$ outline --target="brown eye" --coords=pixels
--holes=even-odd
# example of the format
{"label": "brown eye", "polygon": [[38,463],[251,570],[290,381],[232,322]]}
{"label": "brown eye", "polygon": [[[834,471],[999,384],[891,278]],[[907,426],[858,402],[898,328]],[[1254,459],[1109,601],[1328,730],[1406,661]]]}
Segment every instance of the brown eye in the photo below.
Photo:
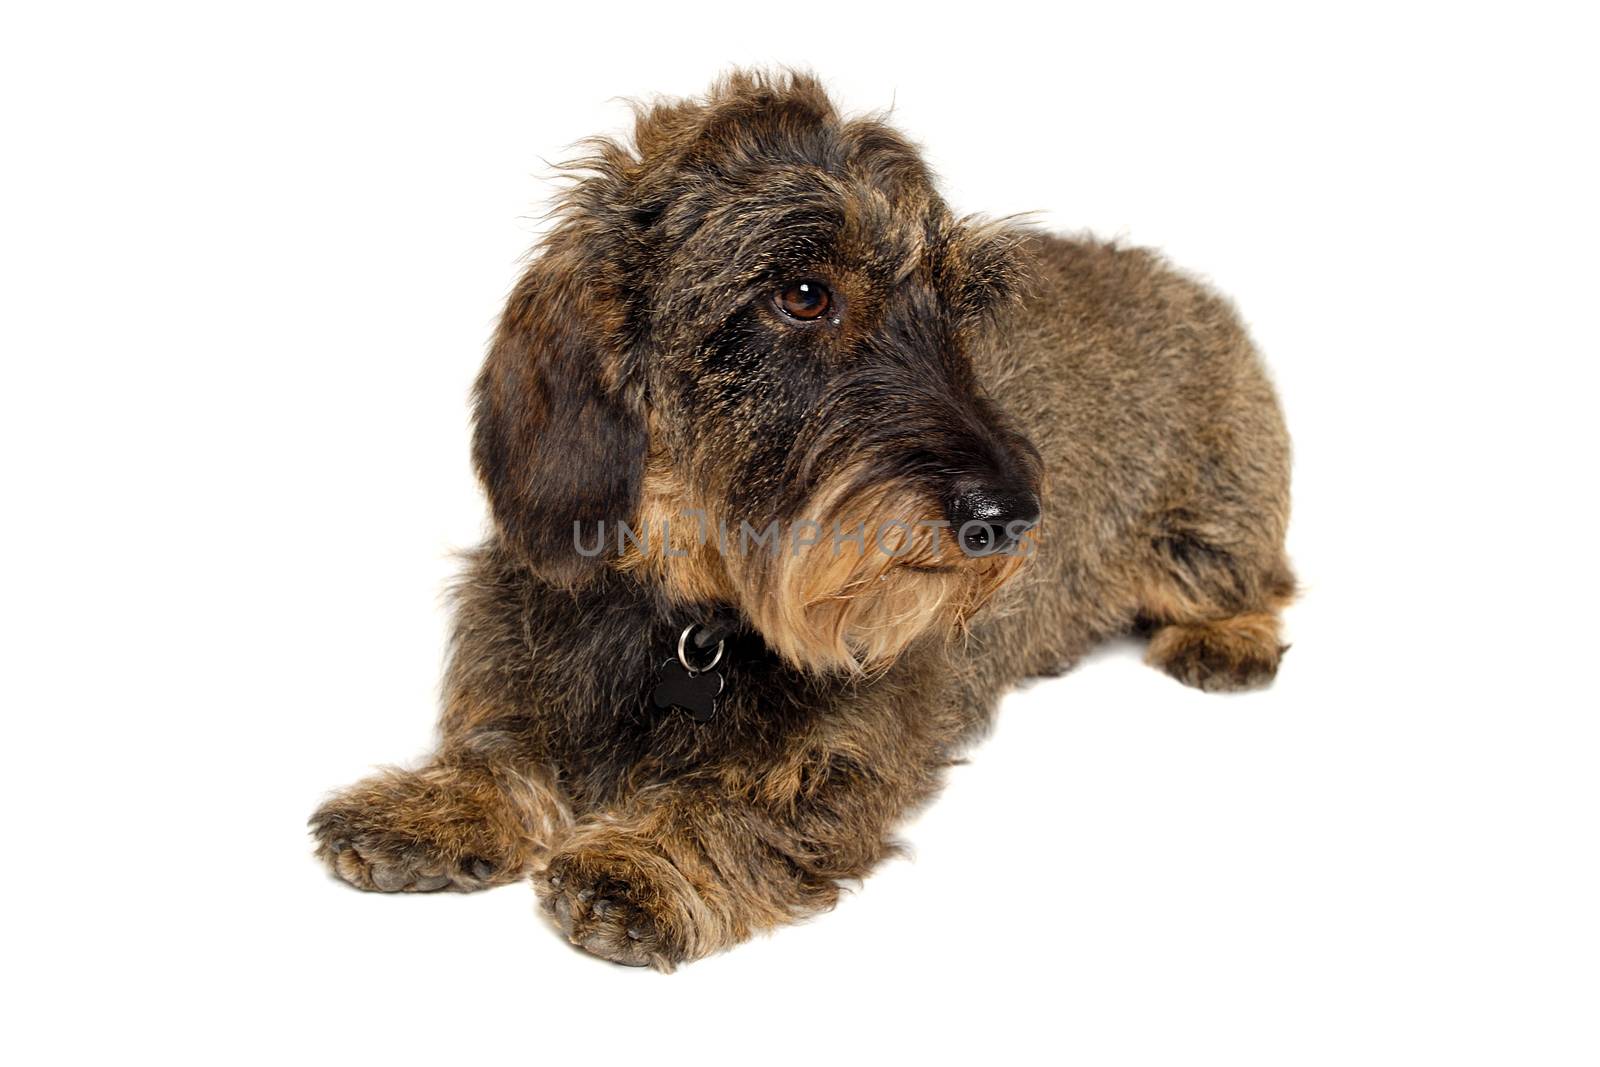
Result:
{"label": "brown eye", "polygon": [[832,304],[831,294],[825,286],[815,281],[803,281],[788,284],[777,292],[775,299],[778,306],[786,315],[799,320],[808,321],[818,319],[828,312]]}

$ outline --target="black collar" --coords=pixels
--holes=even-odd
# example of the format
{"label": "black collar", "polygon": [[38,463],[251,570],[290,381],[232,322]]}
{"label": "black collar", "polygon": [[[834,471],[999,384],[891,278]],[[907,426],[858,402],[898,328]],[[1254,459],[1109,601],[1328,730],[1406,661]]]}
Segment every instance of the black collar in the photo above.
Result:
{"label": "black collar", "polygon": [[688,624],[693,627],[688,637],[688,645],[697,652],[704,652],[713,649],[719,644],[729,639],[743,627],[739,615],[730,609],[720,609]]}

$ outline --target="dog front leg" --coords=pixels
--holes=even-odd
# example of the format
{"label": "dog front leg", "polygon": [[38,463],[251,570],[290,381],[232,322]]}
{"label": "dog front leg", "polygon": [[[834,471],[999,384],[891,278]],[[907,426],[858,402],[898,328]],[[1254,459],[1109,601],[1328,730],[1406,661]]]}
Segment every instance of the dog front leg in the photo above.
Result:
{"label": "dog front leg", "polygon": [[752,935],[832,907],[839,895],[839,881],[862,878],[895,847],[888,836],[908,810],[926,800],[936,789],[947,761],[936,746],[913,737],[890,749],[879,736],[877,753],[864,745],[866,738],[798,746],[775,764],[758,770],[728,766],[641,790],[621,806],[579,823],[534,878],[541,902],[570,941],[593,954],[625,964],[670,969],[732,946]]}
{"label": "dog front leg", "polygon": [[464,746],[448,746],[418,770],[390,769],[348,787],[327,800],[310,819],[318,855],[335,875],[358,888],[385,892],[481,889],[518,880],[542,859],[552,841],[571,822],[565,805],[550,784],[550,776],[537,768],[518,766],[492,752],[478,752]]}

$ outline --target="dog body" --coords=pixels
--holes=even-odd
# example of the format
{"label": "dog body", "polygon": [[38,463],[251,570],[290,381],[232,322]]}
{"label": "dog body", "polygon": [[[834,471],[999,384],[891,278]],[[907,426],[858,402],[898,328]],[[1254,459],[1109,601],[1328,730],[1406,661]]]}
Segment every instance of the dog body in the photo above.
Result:
{"label": "dog body", "polygon": [[[605,958],[667,969],[833,905],[840,880],[861,878],[891,851],[894,827],[938,790],[945,766],[987,727],[999,696],[1025,678],[1059,672],[1106,635],[1148,632],[1151,663],[1202,689],[1248,688],[1271,680],[1281,654],[1277,614],[1294,590],[1282,545],[1288,514],[1289,441],[1256,353],[1227,303],[1147,252],[951,218],[910,146],[875,120],[841,120],[812,79],[736,74],[699,101],[642,111],[631,149],[603,142],[509,304],[477,389],[475,457],[495,514],[495,532],[469,559],[457,592],[457,621],[437,755],[422,769],[384,772],[335,796],[312,817],[320,855],[346,882],[375,890],[475,889],[533,876],[542,904],[573,942]],[[721,687],[709,719],[654,705],[651,693],[680,655]],[[682,639],[713,620],[722,639],[716,667]],[[745,529],[781,531],[775,547],[733,535]],[[861,527],[871,548],[839,535]]]}

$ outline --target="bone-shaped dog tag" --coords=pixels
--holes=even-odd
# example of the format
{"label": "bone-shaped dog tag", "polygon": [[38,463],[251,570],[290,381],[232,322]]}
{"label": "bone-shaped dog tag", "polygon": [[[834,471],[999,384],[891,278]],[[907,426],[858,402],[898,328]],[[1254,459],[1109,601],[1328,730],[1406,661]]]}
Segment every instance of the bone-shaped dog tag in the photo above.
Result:
{"label": "bone-shaped dog tag", "polygon": [[652,693],[652,701],[658,709],[679,708],[688,714],[696,723],[709,722],[714,715],[716,699],[724,687],[724,678],[717,670],[690,671],[676,660],[668,660],[661,669],[660,678]]}

